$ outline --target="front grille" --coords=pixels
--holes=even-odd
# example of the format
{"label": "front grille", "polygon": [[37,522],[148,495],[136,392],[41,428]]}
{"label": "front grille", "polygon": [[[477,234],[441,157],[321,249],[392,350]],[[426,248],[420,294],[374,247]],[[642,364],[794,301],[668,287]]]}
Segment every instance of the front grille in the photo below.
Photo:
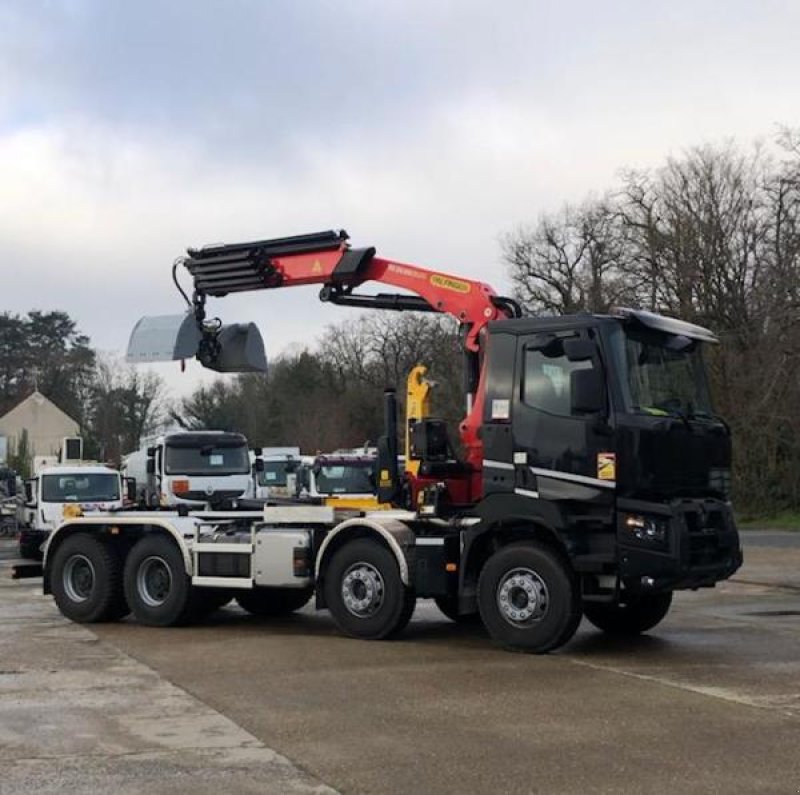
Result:
{"label": "front grille", "polygon": [[717,565],[731,557],[733,550],[728,523],[728,512],[720,508],[701,506],[685,509],[684,516],[687,530],[688,546],[688,563],[691,568],[700,568]]}

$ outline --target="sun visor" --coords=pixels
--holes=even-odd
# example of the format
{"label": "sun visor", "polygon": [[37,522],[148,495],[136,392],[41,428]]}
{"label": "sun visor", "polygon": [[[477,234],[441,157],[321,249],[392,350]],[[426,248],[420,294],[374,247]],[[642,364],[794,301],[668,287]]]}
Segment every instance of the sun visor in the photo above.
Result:
{"label": "sun visor", "polygon": [[267,362],[264,343],[261,333],[254,323],[223,325],[218,334],[217,340],[221,349],[214,362],[205,365],[210,369],[220,372],[267,372]]}
{"label": "sun visor", "polygon": [[197,353],[201,337],[193,312],[179,315],[145,316],[139,320],[131,333],[125,358],[127,362],[136,364],[187,359],[194,358]]}

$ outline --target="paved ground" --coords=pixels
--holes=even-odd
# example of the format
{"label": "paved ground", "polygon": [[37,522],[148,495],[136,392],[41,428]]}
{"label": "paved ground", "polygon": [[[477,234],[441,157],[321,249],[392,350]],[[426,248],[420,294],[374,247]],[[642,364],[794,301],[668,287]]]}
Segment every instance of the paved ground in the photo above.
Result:
{"label": "paved ground", "polygon": [[[362,643],[338,637],[328,615],[308,610],[291,620],[272,622],[254,619],[229,606],[198,628],[157,630],[125,622],[87,630],[64,623],[30,583],[2,583],[24,605],[18,618],[6,619],[0,630],[0,668],[16,678],[16,702],[0,694],[0,745],[10,746],[5,728],[18,707],[28,716],[13,723],[11,753],[18,774],[12,785],[73,775],[73,755],[97,763],[96,782],[107,759],[119,770],[114,750],[118,733],[132,747],[172,742],[189,748],[187,770],[175,768],[182,756],[170,749],[167,781],[229,792],[269,791],[274,749],[320,780],[346,793],[520,792],[799,792],[800,780],[800,534],[746,534],[746,565],[736,580],[711,591],[680,594],[672,613],[651,636],[628,642],[610,640],[584,625],[574,641],[558,653],[538,658],[495,650],[480,630],[461,628],[442,618],[430,603],[421,602],[404,639],[390,643]],[[101,669],[113,677],[102,687],[115,706],[106,738],[82,741],[66,730],[104,708],[93,687],[83,699],[67,698],[57,721],[31,706],[49,675],[56,693],[72,678],[85,682]],[[222,721],[239,751],[255,743],[269,759],[244,763],[214,781],[215,769],[197,748],[208,737],[202,720]],[[170,791],[136,763],[116,774],[136,792],[135,781],[150,792]],[[278,756],[279,767],[300,791],[315,784]],[[147,709],[148,695],[141,682],[164,694],[161,710]],[[30,635],[44,637],[16,655],[17,644]],[[65,754],[33,768],[24,754],[37,758]],[[44,733],[26,726],[35,719],[51,727]],[[118,684],[112,672],[133,666]],[[34,755],[13,744],[24,741],[37,749]],[[167,713],[162,733],[154,715]]]}

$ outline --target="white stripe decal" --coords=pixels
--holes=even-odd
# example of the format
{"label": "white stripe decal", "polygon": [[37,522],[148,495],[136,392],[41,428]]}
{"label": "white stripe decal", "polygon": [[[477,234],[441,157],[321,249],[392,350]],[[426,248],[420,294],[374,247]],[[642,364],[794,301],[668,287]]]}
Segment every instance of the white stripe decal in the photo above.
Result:
{"label": "white stripe decal", "polygon": [[483,464],[485,467],[512,471],[515,469],[514,464],[511,463],[498,461],[494,460],[484,459]]}
{"label": "white stripe decal", "polygon": [[609,488],[615,488],[616,484],[615,481],[610,481],[554,470],[530,467],[531,471],[535,474],[540,476],[569,481],[598,487]]}
{"label": "white stripe decal", "polygon": [[536,491],[528,490],[520,488],[515,488],[514,490],[515,494],[534,499],[538,499],[540,494]]}
{"label": "white stripe decal", "polygon": [[415,544],[418,546],[442,546],[445,542],[444,538],[432,538],[422,537],[415,540]]}

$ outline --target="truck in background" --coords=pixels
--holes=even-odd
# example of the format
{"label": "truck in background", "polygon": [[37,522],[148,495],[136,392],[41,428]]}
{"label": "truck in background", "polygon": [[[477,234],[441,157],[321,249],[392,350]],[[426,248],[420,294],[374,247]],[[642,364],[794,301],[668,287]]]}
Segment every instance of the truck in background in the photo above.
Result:
{"label": "truck in background", "polygon": [[296,476],[296,493],[299,498],[306,499],[336,508],[346,508],[365,511],[385,510],[393,508],[391,504],[379,502],[377,494],[377,456],[373,454],[356,454],[348,451],[303,458]]}
{"label": "truck in background", "polygon": [[[251,451],[250,458],[253,469],[254,485],[253,495],[256,499],[287,498],[295,496],[296,490],[296,471],[301,463],[300,447],[259,447]],[[256,463],[260,457],[263,465]]]}
{"label": "truck in background", "polygon": [[34,477],[26,480],[19,540],[19,553],[22,558],[38,560],[42,558],[42,548],[50,533],[67,518],[95,513],[113,513],[127,507],[128,494],[121,472],[105,465],[87,462],[50,464],[39,468]]}
{"label": "truck in background", "polygon": [[176,432],[157,437],[153,444],[125,456],[122,465],[123,475],[136,481],[136,505],[146,509],[175,508],[184,505],[190,508],[221,507],[238,498],[252,496],[253,485],[250,456],[247,439],[242,434],[219,431],[198,431]]}

